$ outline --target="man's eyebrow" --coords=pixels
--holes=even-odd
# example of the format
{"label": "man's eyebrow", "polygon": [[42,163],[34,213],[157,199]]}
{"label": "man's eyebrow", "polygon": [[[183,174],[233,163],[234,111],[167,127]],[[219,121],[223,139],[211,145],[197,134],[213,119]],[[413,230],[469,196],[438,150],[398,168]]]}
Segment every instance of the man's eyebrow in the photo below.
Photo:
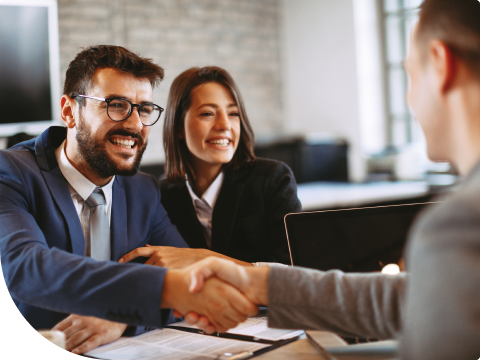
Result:
{"label": "man's eyebrow", "polygon": [[127,99],[125,98],[128,98],[123,95],[117,94],[108,94],[104,96],[105,99],[116,98],[123,98]]}
{"label": "man's eyebrow", "polygon": [[[123,95],[117,94],[109,94],[104,97],[106,99],[121,98],[126,99],[133,103],[135,102]],[[152,103],[152,101],[150,100],[142,100],[144,101],[140,101],[139,105],[140,104]]]}

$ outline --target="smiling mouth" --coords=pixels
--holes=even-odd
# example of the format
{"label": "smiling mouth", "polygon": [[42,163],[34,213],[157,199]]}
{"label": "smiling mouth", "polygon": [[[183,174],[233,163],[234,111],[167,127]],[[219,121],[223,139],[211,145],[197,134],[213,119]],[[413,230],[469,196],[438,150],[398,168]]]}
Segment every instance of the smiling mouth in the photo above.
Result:
{"label": "smiling mouth", "polygon": [[113,144],[119,147],[121,147],[127,149],[132,149],[136,146],[137,142],[138,141],[130,140],[125,140],[117,138],[112,138],[108,140]]}
{"label": "smiling mouth", "polygon": [[215,146],[220,147],[227,147],[230,143],[231,141],[228,139],[218,139],[214,140],[208,140],[207,143],[208,143]]}

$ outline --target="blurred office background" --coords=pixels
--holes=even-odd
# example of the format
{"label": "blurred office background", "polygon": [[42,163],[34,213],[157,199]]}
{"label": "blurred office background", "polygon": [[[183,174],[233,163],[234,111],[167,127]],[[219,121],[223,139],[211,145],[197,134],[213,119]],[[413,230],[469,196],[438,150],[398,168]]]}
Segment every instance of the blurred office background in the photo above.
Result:
{"label": "blurred office background", "polygon": [[[424,180],[427,174],[451,172],[449,164],[436,165],[427,161],[423,136],[405,101],[407,79],[401,63],[406,54],[410,33],[416,21],[421,0],[134,0],[58,0],[59,82],[63,85],[65,71],[69,63],[82,47],[97,44],[117,44],[152,59],[166,69],[166,79],[154,93],[154,102],[165,107],[170,84],[179,73],[192,66],[218,65],[228,70],[239,84],[256,137],[258,155],[282,159],[292,167],[300,182],[320,180],[362,182],[377,180]],[[160,124],[153,126],[142,167],[153,171],[163,163],[162,128]]]}

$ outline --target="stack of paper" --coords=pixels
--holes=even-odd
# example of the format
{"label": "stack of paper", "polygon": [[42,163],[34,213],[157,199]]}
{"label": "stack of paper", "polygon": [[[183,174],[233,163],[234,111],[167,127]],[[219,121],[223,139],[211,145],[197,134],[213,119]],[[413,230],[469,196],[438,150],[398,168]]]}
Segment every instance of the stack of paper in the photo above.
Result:
{"label": "stack of paper", "polygon": [[119,360],[152,360],[156,359],[169,360],[193,360],[228,359],[239,354],[250,354],[254,352],[271,346],[271,345],[252,342],[235,340],[192,333],[167,328],[153,331],[135,337],[127,338],[122,338],[108,345],[102,346],[86,354],[88,356],[100,359]]}

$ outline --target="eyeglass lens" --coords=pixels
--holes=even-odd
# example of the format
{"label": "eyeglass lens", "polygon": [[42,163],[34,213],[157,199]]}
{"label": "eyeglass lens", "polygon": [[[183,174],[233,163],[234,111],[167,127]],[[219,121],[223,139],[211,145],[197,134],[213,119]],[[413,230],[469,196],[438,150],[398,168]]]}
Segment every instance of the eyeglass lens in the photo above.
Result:
{"label": "eyeglass lens", "polygon": [[[131,110],[132,104],[124,99],[114,99],[107,104],[107,111],[108,115],[112,120],[116,121],[120,121],[124,120],[128,117]],[[148,105],[146,104],[139,107],[138,110],[141,122],[145,125],[150,125],[156,122],[160,116],[161,112],[160,108],[156,105]]]}

